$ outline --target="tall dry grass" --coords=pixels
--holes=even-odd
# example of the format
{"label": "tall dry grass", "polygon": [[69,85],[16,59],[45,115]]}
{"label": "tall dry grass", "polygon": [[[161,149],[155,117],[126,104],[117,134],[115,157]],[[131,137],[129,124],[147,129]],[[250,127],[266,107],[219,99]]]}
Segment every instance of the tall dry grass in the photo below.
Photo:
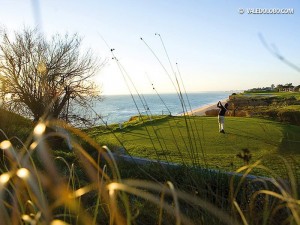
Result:
{"label": "tall dry grass", "polygon": [[[53,225],[64,224],[205,224],[209,223],[220,224],[300,224],[299,215],[300,209],[298,197],[298,187],[291,166],[283,159],[291,179],[283,181],[275,175],[270,178],[249,179],[247,176],[254,168],[268,170],[259,161],[241,168],[236,172],[244,174],[240,177],[232,176],[227,190],[221,193],[209,185],[209,179],[199,187],[196,180],[194,183],[197,190],[193,192],[185,188],[184,184],[187,179],[192,180],[206,175],[204,171],[193,173],[193,167],[187,169],[186,177],[178,172],[180,178],[176,177],[176,169],[173,170],[174,182],[162,179],[162,175],[155,180],[130,177],[130,172],[126,175],[126,179],[122,178],[124,168],[129,169],[135,165],[123,166],[121,161],[115,161],[114,154],[106,147],[100,146],[85,133],[61,121],[49,121],[45,120],[38,123],[29,137],[22,147],[16,148],[9,139],[2,141],[0,145],[3,155],[1,165],[0,188],[0,217],[1,224],[49,224]],[[74,153],[74,161],[60,156],[55,156],[55,151],[50,146],[54,138],[69,142],[70,149],[66,150]],[[91,154],[82,147],[79,140],[86,140],[96,151]],[[155,168],[156,172],[163,173],[163,169]],[[141,168],[140,173],[147,173],[146,169]],[[224,202],[220,204],[222,198],[228,199]],[[150,177],[155,175],[148,172]],[[191,185],[190,180],[186,185]],[[48,132],[46,128],[52,128]]]}

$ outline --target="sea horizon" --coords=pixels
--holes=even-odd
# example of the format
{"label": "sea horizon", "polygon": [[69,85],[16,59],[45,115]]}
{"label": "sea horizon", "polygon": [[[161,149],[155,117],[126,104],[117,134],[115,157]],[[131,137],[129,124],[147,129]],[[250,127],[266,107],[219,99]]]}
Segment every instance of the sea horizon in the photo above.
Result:
{"label": "sea horizon", "polygon": [[[239,93],[244,91],[246,90],[223,90],[219,91],[195,91],[187,92],[187,94],[192,94],[209,93],[215,93],[219,92],[220,94],[220,92],[229,93]],[[132,95],[129,93],[110,93],[108,94],[102,93],[102,96],[117,96],[130,95],[128,96]],[[161,95],[170,94],[177,94],[177,92],[166,92],[162,93],[158,93]],[[143,93],[143,95],[156,95],[156,94],[152,92],[153,93]],[[182,95],[185,95],[185,93],[182,93]],[[137,94],[132,94],[133,95],[139,95]]]}
{"label": "sea horizon", "polygon": [[234,91],[205,91],[200,92],[191,92],[186,94],[182,94],[183,98],[184,106],[182,106],[180,99],[177,93],[149,94],[132,94],[103,95],[103,100],[94,104],[94,109],[102,118],[102,124],[104,123],[108,124],[121,123],[128,121],[132,117],[140,114],[145,115],[177,115],[181,114],[185,111],[190,111],[216,103],[220,100],[227,99]]}

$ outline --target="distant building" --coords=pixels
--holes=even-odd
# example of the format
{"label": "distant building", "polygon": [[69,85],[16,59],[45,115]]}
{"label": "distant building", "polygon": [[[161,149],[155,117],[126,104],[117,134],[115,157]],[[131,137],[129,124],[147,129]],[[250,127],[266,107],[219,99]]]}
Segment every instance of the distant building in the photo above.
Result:
{"label": "distant building", "polygon": [[246,91],[248,92],[254,92],[252,93],[259,92],[300,92],[300,85],[296,86],[293,86],[292,83],[289,83],[284,85],[280,84],[275,87],[274,83],[273,85],[272,83],[271,87],[255,88],[253,88]]}
{"label": "distant building", "polygon": [[287,92],[293,92],[294,90],[294,86],[292,85],[284,85],[281,90],[278,91]]}

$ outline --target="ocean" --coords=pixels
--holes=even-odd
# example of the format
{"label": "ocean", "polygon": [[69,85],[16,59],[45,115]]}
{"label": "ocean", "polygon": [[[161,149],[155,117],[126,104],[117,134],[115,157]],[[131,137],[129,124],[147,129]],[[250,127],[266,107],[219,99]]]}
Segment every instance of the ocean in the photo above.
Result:
{"label": "ocean", "polygon": [[[178,96],[175,92],[174,94],[161,94],[159,95],[155,94],[133,95],[133,97],[130,95],[109,95],[103,96],[103,101],[96,104],[94,104],[94,109],[103,119],[107,124],[120,123],[127,121],[133,116],[140,114],[162,115],[163,114],[167,115],[171,113],[173,115],[177,115],[183,112],[182,105]],[[188,111],[191,109],[195,109],[215,103],[216,105],[219,100],[226,99],[232,93],[228,92],[203,92],[199,93],[188,93],[187,96],[183,93],[184,102]]]}

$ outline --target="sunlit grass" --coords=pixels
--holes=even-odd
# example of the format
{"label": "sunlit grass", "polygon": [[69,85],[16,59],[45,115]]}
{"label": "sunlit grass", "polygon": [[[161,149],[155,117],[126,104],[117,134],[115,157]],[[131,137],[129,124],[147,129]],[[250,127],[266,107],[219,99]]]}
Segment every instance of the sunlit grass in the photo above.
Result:
{"label": "sunlit grass", "polygon": [[[289,155],[293,155],[296,159],[300,157],[299,153],[300,127],[267,120],[251,118],[235,118],[231,117],[227,118],[225,126],[226,135],[218,133],[218,126],[216,118],[198,117],[192,118],[196,125],[191,128],[194,133],[199,132],[200,141],[197,136],[196,144],[197,152],[196,154],[200,161],[200,166],[203,165],[203,160],[199,150],[203,149],[204,151],[208,167],[231,171],[243,166],[243,162],[235,156],[245,148],[249,149],[252,155],[252,161],[256,161],[262,157],[268,158],[272,154]],[[182,117],[173,117],[164,120],[154,121],[150,124],[137,126],[129,128],[115,131],[114,134],[97,132],[97,127],[91,131],[97,142],[113,146],[121,146],[114,137],[115,134],[121,141],[123,145],[129,153],[134,156],[165,160],[172,162],[192,164],[187,148],[189,146],[188,139],[188,135],[186,131],[184,120]],[[277,170],[280,165],[269,163],[271,168]],[[156,141],[153,146],[151,139],[155,140],[159,139],[162,143],[162,146]],[[147,126],[152,137],[150,138],[145,131]],[[171,133],[171,132],[175,133],[175,140]],[[179,153],[178,148],[182,150]]]}

